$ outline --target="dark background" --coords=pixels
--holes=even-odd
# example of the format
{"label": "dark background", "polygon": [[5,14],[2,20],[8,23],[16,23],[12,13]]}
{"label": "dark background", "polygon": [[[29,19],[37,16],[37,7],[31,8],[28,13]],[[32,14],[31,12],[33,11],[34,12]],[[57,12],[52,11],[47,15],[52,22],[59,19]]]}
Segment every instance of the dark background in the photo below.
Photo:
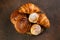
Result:
{"label": "dark background", "polygon": [[[0,0],[0,40],[60,40],[60,0]],[[13,23],[11,23],[9,18],[12,11],[16,9],[22,5],[26,3],[28,3],[29,2],[34,3],[35,4],[41,8],[46,14],[50,20],[51,24],[51,25],[50,29],[43,33],[43,34],[36,36],[24,35],[20,35],[22,34],[17,33],[12,24]]]}

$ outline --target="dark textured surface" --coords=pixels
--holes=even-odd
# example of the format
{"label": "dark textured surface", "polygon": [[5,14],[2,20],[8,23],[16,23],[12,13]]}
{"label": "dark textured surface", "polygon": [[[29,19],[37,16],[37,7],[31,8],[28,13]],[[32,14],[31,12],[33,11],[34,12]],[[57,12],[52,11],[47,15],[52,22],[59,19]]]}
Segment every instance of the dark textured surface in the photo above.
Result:
{"label": "dark textured surface", "polygon": [[[60,40],[60,0],[29,0],[31,1],[27,0],[0,0],[0,40]],[[23,35],[20,34],[16,32],[16,31],[11,23],[9,18],[12,11],[16,9],[23,4],[27,3],[30,2],[31,2],[35,4],[41,8],[47,15],[50,20],[51,24],[51,25],[50,29],[45,32],[42,34],[37,36]]]}

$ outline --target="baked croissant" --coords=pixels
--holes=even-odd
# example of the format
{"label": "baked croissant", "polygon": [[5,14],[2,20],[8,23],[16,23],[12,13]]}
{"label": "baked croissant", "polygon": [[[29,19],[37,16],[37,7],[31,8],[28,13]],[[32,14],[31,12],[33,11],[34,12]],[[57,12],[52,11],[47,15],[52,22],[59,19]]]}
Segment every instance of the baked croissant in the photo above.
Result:
{"label": "baked croissant", "polygon": [[11,14],[10,18],[12,23],[13,23],[16,30],[18,32],[23,34],[27,32],[27,30],[28,32],[30,28],[30,24],[28,20],[27,19],[26,15],[22,14],[18,14],[20,13],[16,10]]}
{"label": "baked croissant", "polygon": [[45,27],[46,28],[50,28],[50,22],[45,13],[41,13],[40,15],[39,13],[39,17],[37,23]]}
{"label": "baked croissant", "polygon": [[34,12],[40,12],[41,10],[35,5],[31,3],[26,3],[28,4],[22,5],[19,9],[20,14],[21,13],[25,13],[30,14]]}

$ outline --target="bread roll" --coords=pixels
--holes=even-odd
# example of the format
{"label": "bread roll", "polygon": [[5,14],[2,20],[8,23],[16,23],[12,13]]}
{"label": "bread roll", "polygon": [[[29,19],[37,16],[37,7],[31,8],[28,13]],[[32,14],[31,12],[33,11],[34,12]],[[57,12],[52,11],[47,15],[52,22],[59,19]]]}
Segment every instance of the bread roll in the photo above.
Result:
{"label": "bread roll", "polygon": [[27,15],[21,14],[16,10],[14,11],[13,11],[10,17],[11,22],[13,23],[16,30],[18,32],[23,34],[27,32],[27,30],[28,32],[30,28],[30,24],[26,16]]}
{"label": "bread roll", "polygon": [[37,23],[39,16],[37,13],[33,13],[29,15],[29,21],[33,23]]}
{"label": "bread roll", "polygon": [[19,20],[18,20],[15,25],[15,28],[18,32],[23,34],[29,31],[30,29],[31,24],[28,22],[27,18],[23,18]]}
{"label": "bread roll", "polygon": [[39,35],[41,32],[41,26],[37,24],[33,24],[31,28],[31,34],[34,35]]}

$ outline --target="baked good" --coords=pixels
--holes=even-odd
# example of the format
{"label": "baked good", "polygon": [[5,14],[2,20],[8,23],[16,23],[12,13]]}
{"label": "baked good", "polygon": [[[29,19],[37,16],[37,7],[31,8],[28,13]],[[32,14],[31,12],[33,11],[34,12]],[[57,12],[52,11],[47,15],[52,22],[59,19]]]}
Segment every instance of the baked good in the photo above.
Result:
{"label": "baked good", "polygon": [[29,32],[30,25],[31,25],[28,20],[26,16],[27,15],[21,14],[17,11],[19,10],[14,10],[16,11],[13,11],[10,17],[11,22],[13,23],[16,30],[18,32],[23,34],[27,32],[28,30]]}
{"label": "baked good", "polygon": [[43,29],[43,32],[45,27],[45,29],[50,28],[50,22],[48,18],[44,12],[42,12],[42,10],[38,7],[35,5],[31,3],[26,3],[28,4],[25,4],[20,7],[16,10],[14,10],[11,14],[10,19],[12,23],[13,24],[15,29],[16,29],[16,31],[22,34],[26,34],[25,33],[27,34],[38,35],[42,32]]}
{"label": "baked good", "polygon": [[19,12],[21,13],[30,14],[36,12],[40,12],[41,11],[40,8],[32,3],[28,3],[23,5],[19,8]]}

